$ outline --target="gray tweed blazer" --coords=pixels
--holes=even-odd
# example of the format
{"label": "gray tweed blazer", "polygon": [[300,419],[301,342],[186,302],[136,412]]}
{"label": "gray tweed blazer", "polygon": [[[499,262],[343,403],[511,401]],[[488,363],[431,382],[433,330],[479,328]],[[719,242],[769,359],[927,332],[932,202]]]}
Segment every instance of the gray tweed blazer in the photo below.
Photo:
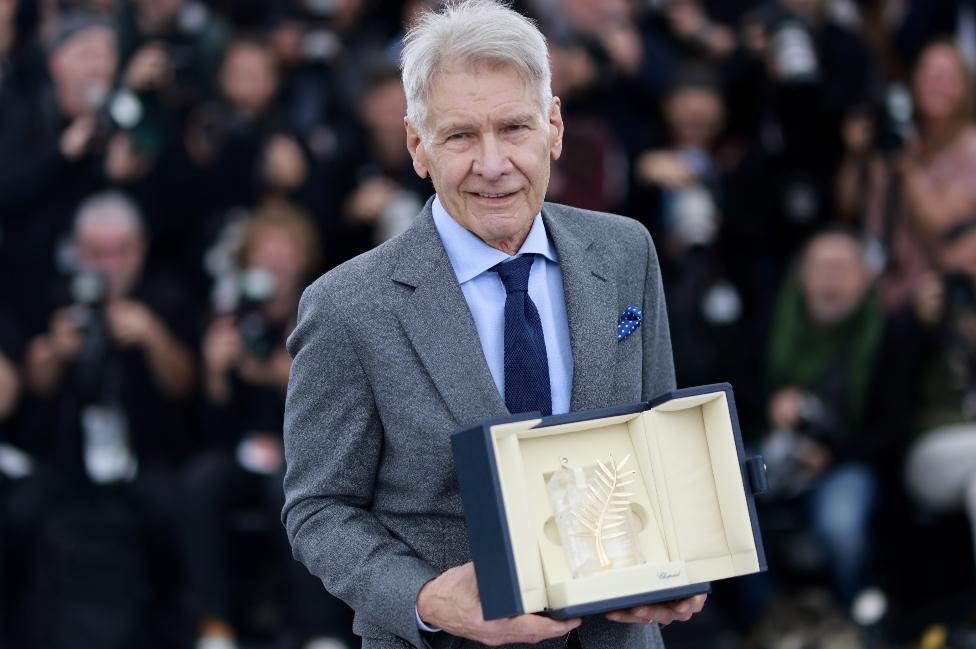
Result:
{"label": "gray tweed blazer", "polygon": [[[445,634],[420,634],[415,621],[415,596],[426,581],[471,559],[449,440],[455,429],[508,413],[488,369],[473,320],[433,222],[429,202],[407,232],[325,274],[304,291],[297,325],[287,344],[294,360],[288,388],[284,432],[286,462],[284,523],[296,557],[333,593],[356,610],[354,626],[367,648],[474,647],[479,645]],[[672,353],[658,261],[650,236],[642,225],[628,218],[546,203],[541,213],[560,258],[573,358],[571,407],[574,411],[650,399],[675,387]],[[663,647],[657,626],[623,625],[595,616],[584,621],[578,633],[585,649]],[[632,303],[644,311],[643,325],[618,344],[615,332],[619,314]],[[565,642],[556,639],[539,646],[560,648]]]}

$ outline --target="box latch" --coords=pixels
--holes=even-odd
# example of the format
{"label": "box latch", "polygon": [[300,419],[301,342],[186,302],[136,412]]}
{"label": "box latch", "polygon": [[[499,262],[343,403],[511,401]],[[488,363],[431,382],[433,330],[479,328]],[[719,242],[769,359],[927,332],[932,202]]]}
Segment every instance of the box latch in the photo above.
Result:
{"label": "box latch", "polygon": [[746,468],[750,483],[752,494],[757,495],[765,492],[768,488],[768,482],[765,463],[762,455],[750,457],[746,461]]}

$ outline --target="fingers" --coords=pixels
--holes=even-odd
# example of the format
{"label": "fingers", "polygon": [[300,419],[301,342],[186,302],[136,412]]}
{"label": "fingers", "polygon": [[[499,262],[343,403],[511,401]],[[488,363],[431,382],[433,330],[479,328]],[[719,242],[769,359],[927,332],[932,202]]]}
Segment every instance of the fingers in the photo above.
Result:
{"label": "fingers", "polygon": [[150,43],[137,52],[124,72],[123,79],[126,86],[136,89],[145,89],[161,85],[166,81],[169,75],[169,64],[167,52],[164,46],[158,43]]}
{"label": "fingers", "polygon": [[92,115],[86,114],[75,119],[67,129],[62,133],[59,145],[62,155],[69,160],[74,160],[80,157],[85,151],[94,132],[95,126],[95,120]]}
{"label": "fingers", "polygon": [[485,642],[493,646],[512,643],[537,643],[549,639],[564,636],[580,625],[581,620],[577,618],[566,620],[556,620],[535,614],[527,614],[504,620],[489,622],[485,624],[488,635]]}
{"label": "fingers", "polygon": [[687,602],[690,608],[689,618],[693,615],[698,613],[703,609],[707,599],[707,594],[700,594],[687,599],[688,600],[679,600],[679,605],[683,602]]}
{"label": "fingers", "polygon": [[417,610],[422,620],[451,634],[471,639],[489,646],[497,646],[518,643],[536,643],[548,639],[564,636],[580,625],[581,619],[555,620],[539,615],[523,615],[505,619],[486,621],[483,617],[480,599],[477,589],[476,576],[473,564],[469,562],[449,570],[427,583],[420,589],[417,599]]}
{"label": "fingers", "polygon": [[606,615],[607,619],[618,623],[645,624],[655,622],[665,626],[674,621],[687,621],[695,614],[701,611],[708,596],[703,594],[692,597],[674,601],[647,605],[611,612]]}

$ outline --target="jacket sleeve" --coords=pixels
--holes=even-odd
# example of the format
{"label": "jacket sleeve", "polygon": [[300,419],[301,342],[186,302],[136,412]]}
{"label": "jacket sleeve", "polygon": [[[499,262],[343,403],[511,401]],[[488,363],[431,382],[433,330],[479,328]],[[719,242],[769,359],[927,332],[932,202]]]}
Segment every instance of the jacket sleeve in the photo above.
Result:
{"label": "jacket sleeve", "polygon": [[649,400],[675,389],[676,385],[674,364],[666,305],[660,266],[654,244],[648,231],[642,225],[640,228],[646,243],[647,256],[644,283],[644,307],[642,327],[643,361],[642,384],[642,400]]}
{"label": "jacket sleeve", "polygon": [[417,647],[428,646],[417,627],[415,608],[416,596],[422,586],[439,573],[401,541],[393,537],[370,510],[383,444],[383,431],[367,375],[357,355],[354,342],[322,285],[316,284],[307,289],[300,302],[298,325],[287,343],[293,361],[287,395],[284,428],[286,471],[284,482],[285,501],[282,517],[295,557],[333,593],[371,623]]}

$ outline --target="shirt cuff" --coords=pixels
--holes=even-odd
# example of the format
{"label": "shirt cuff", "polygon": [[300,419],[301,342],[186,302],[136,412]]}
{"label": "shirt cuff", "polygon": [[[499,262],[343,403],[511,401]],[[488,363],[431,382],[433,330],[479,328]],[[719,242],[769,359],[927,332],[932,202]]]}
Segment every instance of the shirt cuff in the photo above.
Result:
{"label": "shirt cuff", "polygon": [[415,611],[417,626],[421,631],[434,633],[442,631],[442,629],[430,626],[424,623],[421,619],[418,612],[415,606]]}

